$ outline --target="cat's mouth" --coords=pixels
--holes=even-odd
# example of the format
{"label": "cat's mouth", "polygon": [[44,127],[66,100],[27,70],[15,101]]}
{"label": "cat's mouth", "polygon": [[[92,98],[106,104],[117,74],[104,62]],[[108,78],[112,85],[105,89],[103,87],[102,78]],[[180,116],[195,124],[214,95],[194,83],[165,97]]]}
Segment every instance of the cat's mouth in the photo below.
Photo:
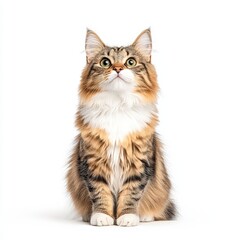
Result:
{"label": "cat's mouth", "polygon": [[102,84],[103,89],[111,91],[113,90],[118,91],[125,91],[129,90],[129,91],[133,88],[134,84],[133,78],[134,78],[133,74],[128,70],[123,70],[119,73],[114,72],[116,71],[112,71],[102,83],[101,86]]}
{"label": "cat's mouth", "polygon": [[110,78],[108,83],[112,83],[114,81],[121,81],[127,84],[130,84],[130,79],[126,77],[125,77],[121,74],[117,73],[119,74],[117,74],[111,78]]}
{"label": "cat's mouth", "polygon": [[122,81],[128,84],[130,83],[126,81],[126,80],[119,76],[115,76],[117,77],[111,79],[111,80],[108,81],[108,84],[110,84],[114,82],[115,81]]}
{"label": "cat's mouth", "polygon": [[129,82],[125,80],[125,79],[118,74],[115,78],[111,80],[111,82],[115,80],[119,80],[124,81],[124,82],[129,84]]}

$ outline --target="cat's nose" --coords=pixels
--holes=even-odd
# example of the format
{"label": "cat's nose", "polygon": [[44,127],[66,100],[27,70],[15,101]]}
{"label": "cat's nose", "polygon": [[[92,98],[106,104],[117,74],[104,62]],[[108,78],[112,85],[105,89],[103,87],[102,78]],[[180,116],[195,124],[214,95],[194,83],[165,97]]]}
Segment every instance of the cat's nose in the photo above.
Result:
{"label": "cat's nose", "polygon": [[113,67],[113,71],[114,70],[118,73],[120,73],[121,70],[123,70],[123,66],[121,65],[114,65]]}

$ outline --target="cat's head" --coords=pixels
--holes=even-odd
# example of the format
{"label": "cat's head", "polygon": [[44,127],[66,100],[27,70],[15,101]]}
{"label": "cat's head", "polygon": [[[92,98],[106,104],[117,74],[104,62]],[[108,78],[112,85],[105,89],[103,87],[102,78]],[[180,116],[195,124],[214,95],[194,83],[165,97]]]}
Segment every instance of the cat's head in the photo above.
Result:
{"label": "cat's head", "polygon": [[155,102],[157,95],[158,88],[156,72],[154,67],[151,63],[152,42],[150,29],[146,29],[140,34],[132,44],[126,47],[112,47],[106,46],[96,33],[90,30],[87,30],[86,41],[85,46],[87,63],[82,75],[82,78],[80,86],[80,93],[82,98],[86,101],[90,100],[99,93],[109,93],[117,95],[131,94],[136,96],[143,101],[148,102]]}

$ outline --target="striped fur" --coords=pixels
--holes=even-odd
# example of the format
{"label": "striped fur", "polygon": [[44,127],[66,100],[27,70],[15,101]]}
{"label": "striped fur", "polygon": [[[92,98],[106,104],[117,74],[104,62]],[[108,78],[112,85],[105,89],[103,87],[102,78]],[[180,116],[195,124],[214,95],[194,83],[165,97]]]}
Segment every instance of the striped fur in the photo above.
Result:
{"label": "striped fur", "polygon": [[[140,221],[173,219],[175,211],[174,206],[169,197],[171,185],[164,164],[161,148],[161,144],[155,130],[158,120],[157,116],[156,103],[158,88],[156,72],[151,62],[151,37],[149,29],[141,33],[133,44],[127,47],[107,47],[94,32],[88,30],[86,41],[87,64],[83,72],[80,87],[80,102],[76,120],[76,126],[79,130],[79,134],[76,139],[76,145],[70,160],[67,177],[68,189],[78,212],[82,215],[84,221],[89,221],[93,225],[112,225],[116,219],[117,225],[126,226],[136,225]],[[107,62],[102,62],[103,58],[107,58]],[[128,64],[129,58],[134,60]],[[133,67],[130,63],[134,63]]]}

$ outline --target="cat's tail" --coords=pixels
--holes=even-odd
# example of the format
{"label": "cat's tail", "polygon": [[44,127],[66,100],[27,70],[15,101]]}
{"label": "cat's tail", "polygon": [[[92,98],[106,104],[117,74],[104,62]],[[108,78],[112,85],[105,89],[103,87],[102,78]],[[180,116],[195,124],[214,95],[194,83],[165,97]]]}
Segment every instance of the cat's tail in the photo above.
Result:
{"label": "cat's tail", "polygon": [[177,212],[176,207],[176,206],[173,201],[170,201],[167,207],[166,208],[164,213],[166,221],[167,220],[174,220],[176,217]]}
{"label": "cat's tail", "polygon": [[176,207],[173,201],[171,200],[170,200],[167,205],[165,209],[160,215],[161,216],[155,216],[154,220],[155,219],[157,221],[173,220],[176,218],[177,210],[176,212]]}

